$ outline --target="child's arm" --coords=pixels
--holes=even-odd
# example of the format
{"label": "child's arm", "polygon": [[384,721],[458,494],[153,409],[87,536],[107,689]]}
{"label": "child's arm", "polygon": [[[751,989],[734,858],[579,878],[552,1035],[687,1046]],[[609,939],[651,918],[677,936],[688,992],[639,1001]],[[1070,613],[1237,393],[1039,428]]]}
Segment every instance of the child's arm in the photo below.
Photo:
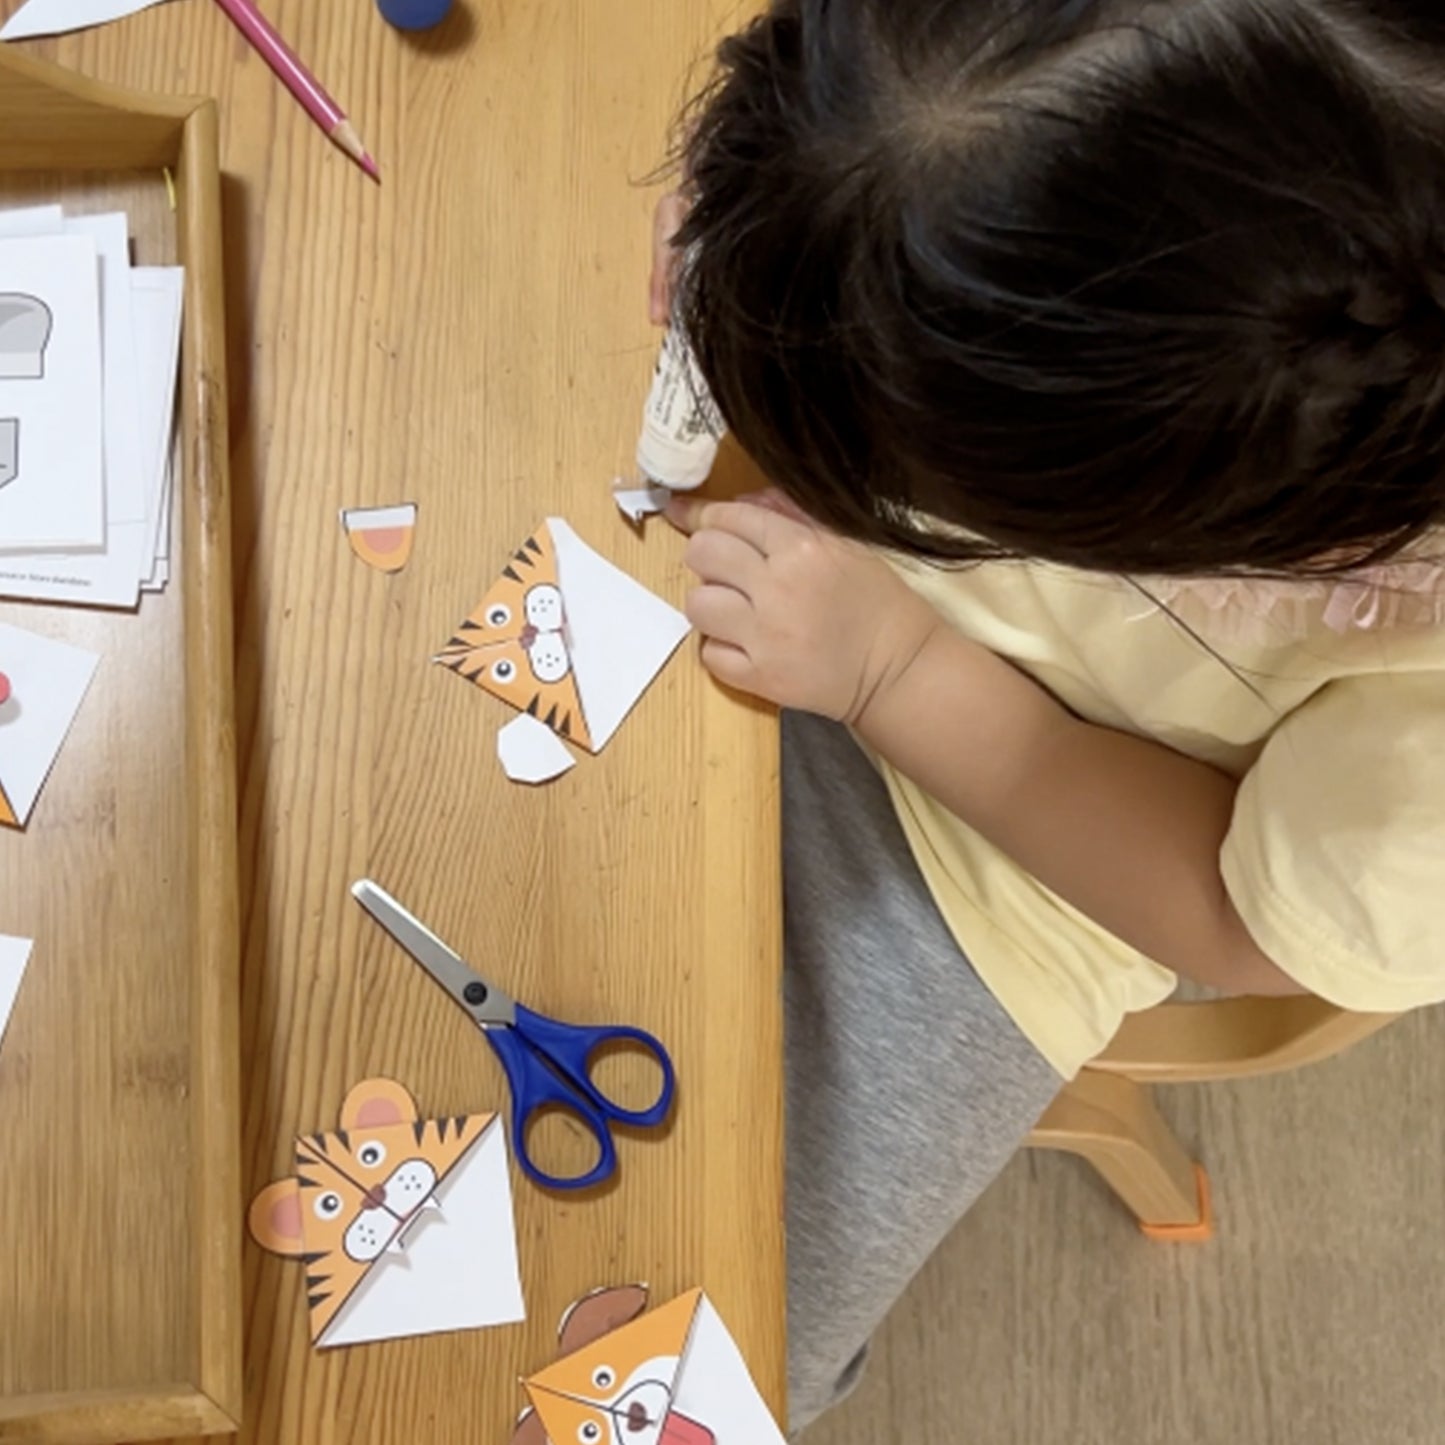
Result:
{"label": "child's arm", "polygon": [[1230,822],[1236,786],[1226,775],[1149,741],[1080,721],[1012,665],[957,633],[876,557],[778,511],[750,505],[675,502],[671,516],[693,533],[687,560],[704,581],[689,600],[689,615],[705,636],[703,660],[722,681],[780,702],[849,721],[867,744],[1051,889],[1121,939],[1187,978],[1232,993],[1295,993],[1303,991],[1254,944],[1228,898],[1217,859]]}
{"label": "child's arm", "polygon": [[1236,783],[1221,772],[1150,741],[1076,719],[1022,672],[938,621],[906,666],[876,690],[854,725],[866,743],[1061,897],[1142,953],[1190,979],[1232,993],[1279,994],[1303,991],[1254,944],[1235,910],[1220,876],[1218,857],[1232,814]]}

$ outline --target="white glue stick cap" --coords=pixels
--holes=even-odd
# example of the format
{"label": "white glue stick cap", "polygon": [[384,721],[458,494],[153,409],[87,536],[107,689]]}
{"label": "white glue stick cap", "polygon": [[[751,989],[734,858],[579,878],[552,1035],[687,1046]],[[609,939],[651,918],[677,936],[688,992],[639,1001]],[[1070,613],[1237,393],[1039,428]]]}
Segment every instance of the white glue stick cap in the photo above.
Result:
{"label": "white glue stick cap", "polygon": [[708,478],[718,451],[718,442],[706,435],[688,440],[677,440],[646,421],[637,445],[636,459],[639,471],[648,479],[673,491],[687,491],[701,486]]}

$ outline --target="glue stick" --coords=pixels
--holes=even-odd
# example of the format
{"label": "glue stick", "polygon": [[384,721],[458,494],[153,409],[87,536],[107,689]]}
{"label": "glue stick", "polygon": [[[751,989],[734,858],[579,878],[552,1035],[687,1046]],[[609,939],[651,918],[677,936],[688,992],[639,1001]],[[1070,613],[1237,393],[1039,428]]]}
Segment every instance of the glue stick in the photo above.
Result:
{"label": "glue stick", "polygon": [[643,415],[643,423],[636,450],[637,468],[647,480],[670,490],[692,490],[707,480],[726,428],[683,332],[674,321],[663,339]]}

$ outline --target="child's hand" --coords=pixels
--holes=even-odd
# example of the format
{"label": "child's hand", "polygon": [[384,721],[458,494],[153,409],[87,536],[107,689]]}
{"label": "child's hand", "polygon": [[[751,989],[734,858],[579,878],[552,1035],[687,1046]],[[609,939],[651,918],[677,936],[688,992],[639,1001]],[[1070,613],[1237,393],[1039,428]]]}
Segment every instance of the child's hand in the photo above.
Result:
{"label": "child's hand", "polygon": [[702,581],[687,598],[687,616],[703,635],[702,662],[721,682],[780,704],[855,724],[873,699],[903,673],[942,621],[877,555],[821,529],[775,492],[764,492],[747,501],[721,503],[677,496],[669,505],[667,517],[690,537],[685,560]]}

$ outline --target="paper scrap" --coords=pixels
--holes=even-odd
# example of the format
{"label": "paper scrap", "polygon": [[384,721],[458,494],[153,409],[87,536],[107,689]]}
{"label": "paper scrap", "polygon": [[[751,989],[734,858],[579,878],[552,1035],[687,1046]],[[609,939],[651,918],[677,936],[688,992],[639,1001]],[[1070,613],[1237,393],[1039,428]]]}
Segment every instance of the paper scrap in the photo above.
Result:
{"label": "paper scrap", "polygon": [[0,664],[9,682],[9,697],[0,707],[0,824],[24,827],[86,693],[99,660],[96,654],[5,624],[0,624]]}
{"label": "paper scrap", "polygon": [[150,576],[142,582],[142,589],[148,591],[162,591],[169,580],[171,543],[174,503],[174,474],[179,463],[176,456],[177,442],[173,433],[166,454],[164,481],[160,505],[160,540]]}
{"label": "paper scrap", "polygon": [[16,585],[13,578],[0,576],[0,586],[10,595],[44,600],[76,601],[98,606],[134,607],[147,539],[144,455],[141,432],[141,402],[133,340],[135,329],[129,255],[128,216],[121,212],[65,218],[64,233],[91,237],[100,261],[102,444],[105,527],[102,549],[46,557],[0,558],[0,572],[24,571],[25,580]]}
{"label": "paper scrap", "polygon": [[354,1086],[342,1105],[340,1130],[301,1136],[295,1141],[295,1175],[263,1188],[249,1208],[249,1229],[262,1248],[303,1261],[312,1341],[322,1348],[514,1322],[524,1319],[504,1129],[494,1113],[422,1120],[409,1092],[395,1081],[377,1077]]}
{"label": "paper scrap", "polygon": [[9,1019],[18,995],[22,979],[32,948],[32,940],[6,935],[0,935],[0,1046],[2,1046]]}
{"label": "paper scrap", "polygon": [[[184,277],[181,267],[131,267],[127,217],[124,212],[66,217],[59,206],[0,210],[0,238],[84,235],[95,241],[100,265],[103,543],[75,550],[53,547],[0,547],[0,596],[101,607],[135,607],[142,587],[156,591],[168,577],[166,532]],[[0,452],[9,452],[6,421],[0,417]]]}
{"label": "paper scrap", "polygon": [[0,41],[9,41],[67,33],[112,22],[138,12],[160,2],[160,0],[28,0],[9,19],[0,31]]}
{"label": "paper scrap", "polygon": [[106,539],[102,448],[101,313],[98,255],[91,235],[0,238],[0,419],[12,422],[6,447],[8,481],[0,489],[0,548],[6,551],[100,547]]}
{"label": "paper scrap", "polygon": [[737,1346],[707,1295],[698,1288],[627,1323],[523,1381],[526,1393],[549,1441],[595,1443],[602,1445],[641,1439],[663,1445],[785,1445],[784,1437],[765,1406]]}
{"label": "paper scrap", "polygon": [[642,487],[627,486],[620,483],[614,487],[613,496],[616,504],[626,517],[635,524],[641,525],[647,516],[664,512],[673,494],[666,488],[652,483]]}
{"label": "paper scrap", "polygon": [[65,218],[58,207],[0,211],[0,236],[34,235],[43,224],[50,234],[86,234],[95,241],[100,261],[104,545],[76,551],[61,549],[10,549],[0,556],[0,594],[28,599],[103,607],[135,607],[141,586],[157,575],[174,412],[184,272],[178,267],[130,267],[128,218],[121,212]]}
{"label": "paper scrap", "polygon": [[497,749],[499,760],[507,777],[514,782],[536,785],[552,781],[575,766],[577,760],[554,731],[532,715],[524,713],[497,731]]}
{"label": "paper scrap", "polygon": [[53,204],[19,208],[10,208],[0,212],[0,222],[4,222],[0,233],[7,237],[16,237],[51,234],[62,231],[64,227],[64,212],[62,206]]}
{"label": "paper scrap", "polygon": [[142,581],[155,577],[157,562],[169,552],[165,528],[170,492],[170,467],[175,429],[176,398],[184,298],[184,270],[180,267],[136,267],[131,270],[135,332],[134,345],[141,404],[141,429],[146,485],[146,544],[144,550],[149,574]]}
{"label": "paper scrap", "polygon": [[512,555],[498,580],[434,659],[593,753],[600,751],[690,630],[686,617],[589,547],[564,520],[550,517]]}
{"label": "paper scrap", "polygon": [[399,572],[409,561],[412,550],[418,508],[413,502],[384,507],[342,509],[341,520],[352,550],[359,559],[375,569],[389,573]]}

